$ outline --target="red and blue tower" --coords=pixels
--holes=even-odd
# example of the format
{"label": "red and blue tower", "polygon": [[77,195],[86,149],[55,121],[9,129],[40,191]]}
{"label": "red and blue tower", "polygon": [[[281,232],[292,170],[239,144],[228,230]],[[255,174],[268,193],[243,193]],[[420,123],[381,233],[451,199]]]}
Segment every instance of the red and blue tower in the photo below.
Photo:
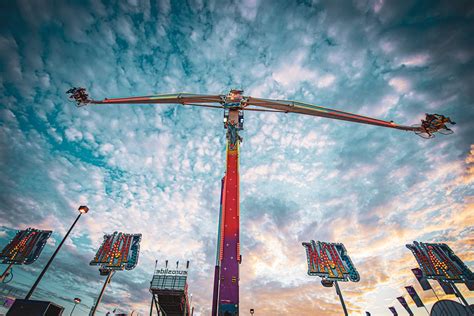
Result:
{"label": "red and blue tower", "polygon": [[233,316],[239,314],[239,265],[241,261],[239,233],[240,235],[240,213],[239,209],[240,205],[239,189],[240,185],[239,172],[239,145],[241,141],[239,133],[243,128],[243,112],[239,109],[242,98],[241,91],[237,90],[232,90],[230,94],[226,97],[224,117],[224,126],[227,130],[226,137],[226,170],[222,182],[217,247],[216,262],[214,278],[214,287],[212,313],[213,316]]}

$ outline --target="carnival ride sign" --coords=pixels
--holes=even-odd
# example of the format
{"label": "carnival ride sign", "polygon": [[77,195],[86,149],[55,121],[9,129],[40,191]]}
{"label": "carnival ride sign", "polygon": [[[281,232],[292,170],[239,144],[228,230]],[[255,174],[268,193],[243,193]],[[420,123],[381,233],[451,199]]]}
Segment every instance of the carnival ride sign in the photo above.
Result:
{"label": "carnival ride sign", "polygon": [[181,291],[185,291],[187,287],[186,284],[187,280],[187,276],[188,270],[175,270],[166,268],[164,269],[156,270],[151,283],[150,289],[156,291],[176,290]]}
{"label": "carnival ride sign", "polygon": [[411,250],[417,261],[425,277],[432,279],[439,279],[450,282],[463,283],[474,279],[474,275],[458,256],[457,257],[447,244],[441,243],[421,243],[414,241],[414,244],[407,244],[406,247]]}
{"label": "carnival ride sign", "polygon": [[323,280],[342,281],[349,281],[357,282],[360,280],[360,276],[347,253],[346,249],[342,243],[330,243],[311,240],[310,242],[304,242],[303,245],[306,249],[308,268],[308,275],[314,275],[322,277]]}
{"label": "carnival ride sign", "polygon": [[188,272],[187,270],[177,270],[165,268],[166,269],[161,268],[161,269],[155,271],[155,275],[180,275],[187,276]]}
{"label": "carnival ride sign", "polygon": [[29,228],[25,230],[18,231],[14,238],[7,244],[0,254],[0,261],[5,264],[15,264],[19,265],[24,264],[30,264],[36,261],[43,249],[52,232],[53,231],[46,231]]}
{"label": "carnival ride sign", "polygon": [[115,232],[109,235],[104,235],[104,240],[95,257],[90,263],[90,265],[101,265],[100,270],[130,270],[134,269],[138,262],[139,248],[142,234],[127,234]]}

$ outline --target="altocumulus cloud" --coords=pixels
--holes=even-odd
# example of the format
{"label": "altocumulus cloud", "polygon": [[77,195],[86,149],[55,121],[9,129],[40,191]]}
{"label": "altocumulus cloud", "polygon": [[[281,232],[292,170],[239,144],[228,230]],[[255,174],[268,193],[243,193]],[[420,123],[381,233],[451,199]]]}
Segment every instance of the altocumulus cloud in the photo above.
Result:
{"label": "altocumulus cloud", "polygon": [[[0,25],[0,168],[1,246],[5,245],[16,229],[32,226],[56,231],[37,264],[16,269],[13,287],[26,292],[74,218],[77,205],[87,203],[92,209],[81,221],[35,294],[38,299],[51,299],[70,310],[72,297],[83,297],[82,313],[91,306],[102,284],[96,268],[87,266],[104,234],[118,230],[143,234],[139,264],[135,270],[118,274],[108,289],[100,313],[114,310],[147,312],[149,299],[147,290],[155,259],[191,260],[190,288],[199,315],[210,314],[220,182],[224,169],[224,134],[219,111],[170,106],[100,106],[78,109],[66,101],[64,92],[72,85],[86,86],[96,98],[170,92],[223,93],[236,86],[255,96],[301,100],[408,124],[417,124],[425,112],[441,112],[456,119],[455,135],[426,141],[408,133],[302,116],[247,113],[241,159],[242,247],[241,310],[255,309],[262,315],[333,315],[341,312],[334,293],[306,275],[306,258],[300,242],[313,239],[344,242],[361,274],[360,284],[342,284],[350,312],[390,315],[386,308],[412,279],[410,270],[416,263],[403,244],[416,240],[447,242],[472,267],[473,200],[472,142],[474,138],[473,43],[469,36],[474,32],[473,8],[469,1],[346,1],[245,1],[239,2],[187,1],[70,2],[2,2]],[[434,298],[422,292],[423,298],[431,304]]]}

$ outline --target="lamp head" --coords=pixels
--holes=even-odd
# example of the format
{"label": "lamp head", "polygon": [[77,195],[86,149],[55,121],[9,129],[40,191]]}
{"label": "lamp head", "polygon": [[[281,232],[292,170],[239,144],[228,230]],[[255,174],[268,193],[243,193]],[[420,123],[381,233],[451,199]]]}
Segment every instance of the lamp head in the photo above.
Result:
{"label": "lamp head", "polygon": [[84,206],[80,206],[78,209],[78,211],[82,214],[86,214],[89,210],[89,208],[88,207],[83,205]]}
{"label": "lamp head", "polygon": [[81,299],[79,298],[74,298],[74,303],[78,304],[81,303]]}

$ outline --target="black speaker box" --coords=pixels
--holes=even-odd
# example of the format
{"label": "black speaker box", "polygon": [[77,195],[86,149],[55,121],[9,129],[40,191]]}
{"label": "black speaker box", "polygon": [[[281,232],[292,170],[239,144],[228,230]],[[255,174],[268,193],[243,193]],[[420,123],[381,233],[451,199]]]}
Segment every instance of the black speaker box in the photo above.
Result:
{"label": "black speaker box", "polygon": [[16,299],[6,315],[9,316],[61,316],[64,310],[64,308],[51,302],[46,301],[28,300],[20,299]]}

